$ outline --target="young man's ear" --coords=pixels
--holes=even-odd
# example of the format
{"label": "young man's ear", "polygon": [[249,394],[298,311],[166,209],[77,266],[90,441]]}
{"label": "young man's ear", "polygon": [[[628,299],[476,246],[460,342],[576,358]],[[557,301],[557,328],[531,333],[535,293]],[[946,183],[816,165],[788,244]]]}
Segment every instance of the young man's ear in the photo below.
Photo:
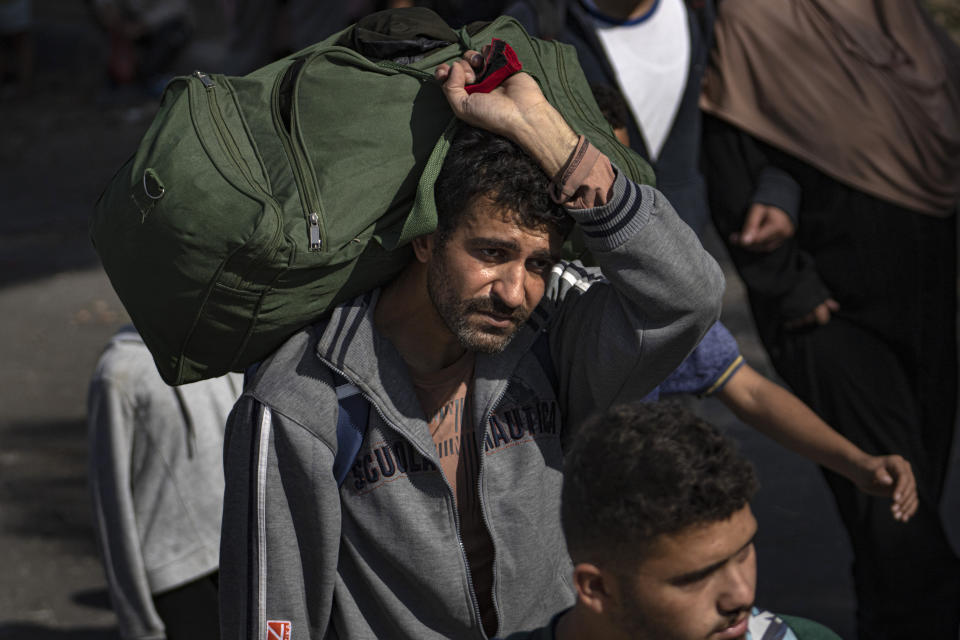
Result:
{"label": "young man's ear", "polygon": [[618,587],[616,579],[611,573],[600,568],[595,564],[583,562],[574,566],[573,581],[580,602],[594,614],[601,615],[610,610],[618,597]]}
{"label": "young man's ear", "polygon": [[426,263],[434,251],[435,233],[431,233],[415,237],[411,243],[417,260],[422,263]]}

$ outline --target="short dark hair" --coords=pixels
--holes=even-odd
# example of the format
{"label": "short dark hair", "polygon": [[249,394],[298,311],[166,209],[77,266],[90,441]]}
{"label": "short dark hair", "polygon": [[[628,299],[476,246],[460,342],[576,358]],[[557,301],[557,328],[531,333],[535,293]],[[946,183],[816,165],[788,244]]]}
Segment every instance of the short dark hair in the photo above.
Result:
{"label": "short dark hair", "polygon": [[575,562],[630,562],[642,560],[651,542],[660,535],[677,533],[692,526],[725,520],[749,503],[756,490],[757,482],[753,467],[717,429],[683,408],[669,403],[619,405],[587,421],[573,437],[565,457],[561,514],[569,551]]}
{"label": "short dark hair", "polygon": [[435,185],[435,199],[438,217],[437,233],[442,243],[459,224],[462,215],[477,197],[487,197],[496,205],[511,213],[521,226],[533,229],[551,226],[564,237],[573,225],[572,220],[561,206],[552,201],[548,192],[550,181],[541,168],[519,147],[511,141],[484,130],[461,124],[454,137]]}
{"label": "short dark hair", "polygon": [[630,117],[629,112],[629,108],[621,92],[616,87],[605,84],[592,84],[591,89],[594,97],[604,117],[613,129],[626,128]]}

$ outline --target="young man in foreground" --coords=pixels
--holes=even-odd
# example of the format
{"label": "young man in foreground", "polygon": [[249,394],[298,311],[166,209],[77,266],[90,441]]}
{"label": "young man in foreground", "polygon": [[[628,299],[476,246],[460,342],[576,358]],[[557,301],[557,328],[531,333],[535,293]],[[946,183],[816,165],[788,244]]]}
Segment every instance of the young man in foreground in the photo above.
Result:
{"label": "young man in foreground", "polygon": [[592,419],[577,431],[565,460],[561,512],[568,548],[575,565],[573,576],[578,598],[575,606],[558,615],[544,628],[512,635],[506,640],[767,640],[838,640],[834,632],[808,620],[771,614],[753,607],[756,579],[756,559],[753,542],[758,526],[748,504],[757,487],[752,465],[714,428],[682,408],[663,403],[645,404],[620,405]]}
{"label": "young man in foreground", "polygon": [[[529,75],[517,73],[492,92],[468,94],[464,87],[476,80],[471,64],[463,60],[436,73],[454,113],[469,125],[453,141],[437,183],[438,230],[413,241],[415,260],[390,284],[336,308],[329,319],[293,337],[263,364],[231,416],[225,448],[226,488],[221,564],[221,620],[224,638],[376,638],[483,638],[542,625],[575,601],[559,515],[563,446],[569,428],[598,410],[643,396],[680,363],[718,316],[723,284],[720,269],[658,191],[632,183],[565,123]],[[342,485],[333,475],[337,450],[338,388],[356,386],[370,404],[363,441]],[[565,263],[554,273],[565,229],[577,223],[600,270]]]}

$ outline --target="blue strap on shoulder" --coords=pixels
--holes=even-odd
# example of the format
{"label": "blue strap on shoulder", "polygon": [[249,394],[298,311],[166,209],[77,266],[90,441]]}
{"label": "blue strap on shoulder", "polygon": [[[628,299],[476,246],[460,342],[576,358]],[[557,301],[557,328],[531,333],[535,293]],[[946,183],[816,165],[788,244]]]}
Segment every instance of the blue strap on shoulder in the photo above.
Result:
{"label": "blue strap on shoulder", "polygon": [[361,447],[366,432],[369,415],[369,403],[356,386],[348,381],[338,373],[334,372],[340,382],[335,387],[338,403],[338,410],[336,431],[337,443],[337,449],[334,461],[333,471],[339,487],[343,484],[352,466]]}
{"label": "blue strap on shoulder", "polygon": [[[335,387],[338,405],[336,433],[337,449],[334,461],[333,470],[338,486],[342,486],[352,466],[361,447],[366,430],[369,416],[369,403],[357,387],[336,371],[332,371],[339,382]],[[251,365],[245,370],[243,383],[244,389],[251,383],[260,365],[259,361]]]}
{"label": "blue strap on shoulder", "polygon": [[250,365],[245,369],[243,373],[242,387],[245,391],[253,380],[260,366],[261,362],[258,361]]}

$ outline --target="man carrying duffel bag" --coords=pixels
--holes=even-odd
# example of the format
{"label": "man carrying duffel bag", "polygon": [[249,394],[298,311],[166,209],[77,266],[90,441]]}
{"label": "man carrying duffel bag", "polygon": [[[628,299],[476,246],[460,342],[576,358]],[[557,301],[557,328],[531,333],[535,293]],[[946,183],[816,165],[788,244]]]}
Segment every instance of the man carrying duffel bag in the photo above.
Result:
{"label": "man carrying duffel bag", "polygon": [[[386,285],[335,307],[328,318],[296,334],[261,365],[231,415],[225,447],[226,488],[221,556],[221,621],[224,639],[485,638],[540,626],[572,603],[571,570],[559,521],[563,440],[587,415],[616,403],[640,399],[681,362],[718,316],[724,280],[716,264],[658,191],[635,183],[584,137],[576,134],[527,73],[494,73],[502,83],[488,93],[466,91],[483,59],[468,51],[464,59],[438,68],[434,77],[461,122],[436,181],[437,231],[412,240],[412,260]],[[563,237],[573,225],[600,267],[591,269],[559,259]]]}
{"label": "man carrying duffel bag", "polygon": [[496,39],[510,43],[519,60],[576,132],[584,135],[636,183],[652,184],[652,170],[639,156],[618,143],[596,104],[571,46],[531,38],[515,20],[507,17],[454,30],[428,9],[416,8],[374,13],[336,35],[240,78],[199,72],[169,82],[156,116],[132,157],[121,167],[96,204],[89,231],[110,281],[168,384],[178,385],[245,369],[340,303],[391,280],[410,259],[410,240],[437,228],[434,185],[457,121],[433,78],[432,70]]}

